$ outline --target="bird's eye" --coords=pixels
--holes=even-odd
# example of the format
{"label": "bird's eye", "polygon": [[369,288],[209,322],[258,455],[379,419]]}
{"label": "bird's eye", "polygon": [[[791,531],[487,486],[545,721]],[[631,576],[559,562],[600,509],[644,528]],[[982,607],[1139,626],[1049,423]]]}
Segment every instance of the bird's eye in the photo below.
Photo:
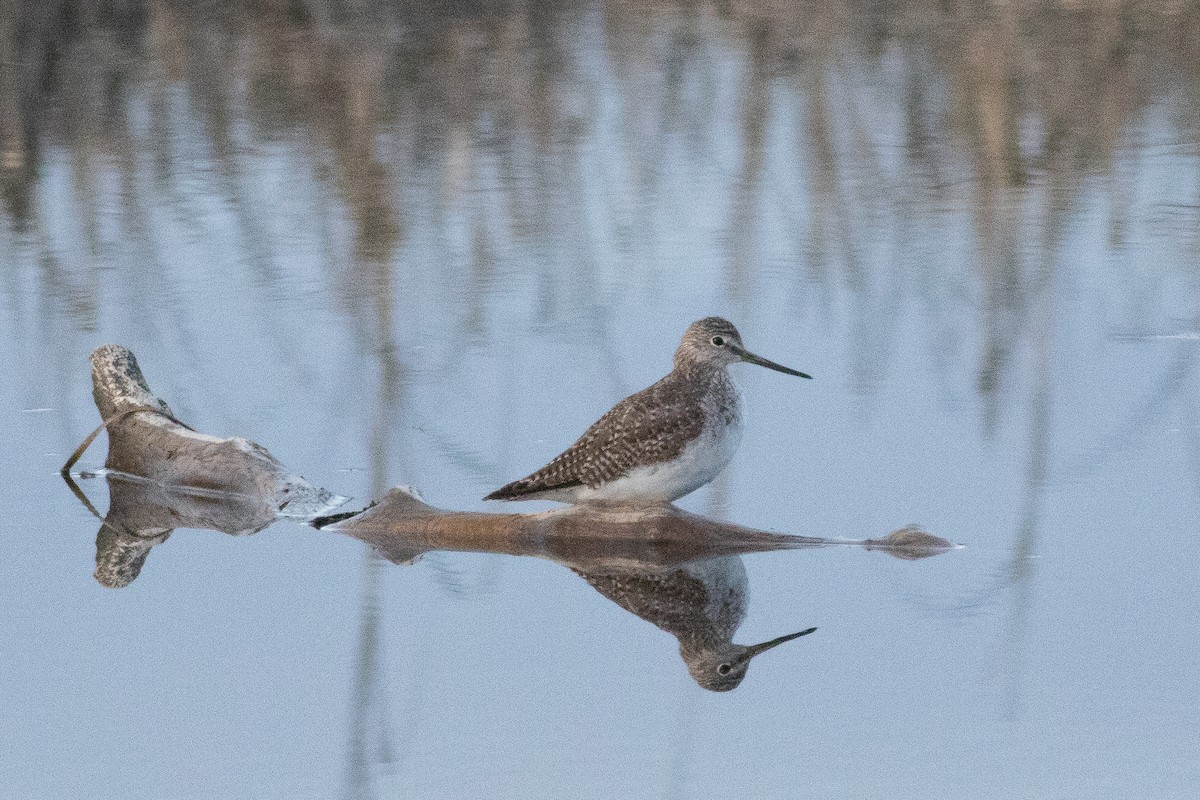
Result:
{"label": "bird's eye", "polygon": [[727,663],[723,663],[719,665],[717,670],[719,674],[723,676],[728,674],[731,670],[731,665]]}
{"label": "bird's eye", "polygon": [[719,336],[714,336],[711,340],[712,345],[719,347],[724,345],[725,341],[723,337]]}

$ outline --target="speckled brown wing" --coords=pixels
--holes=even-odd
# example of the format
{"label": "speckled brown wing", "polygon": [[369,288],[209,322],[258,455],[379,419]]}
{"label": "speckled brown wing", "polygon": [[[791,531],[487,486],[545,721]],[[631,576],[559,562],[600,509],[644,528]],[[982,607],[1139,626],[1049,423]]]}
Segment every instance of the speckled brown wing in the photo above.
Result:
{"label": "speckled brown wing", "polygon": [[676,636],[696,637],[697,629],[701,629],[700,635],[709,638],[733,635],[731,630],[712,633],[713,623],[708,617],[710,608],[715,607],[709,589],[702,580],[682,568],[665,571],[652,570],[595,572],[571,569],[605,597],[637,616]]}
{"label": "speckled brown wing", "polygon": [[702,432],[704,421],[699,394],[679,390],[677,374],[673,373],[652,386],[622,400],[588,429],[573,445],[541,469],[526,477],[510,483],[487,496],[484,500],[528,498],[546,492],[580,486],[595,488],[621,477],[636,467],[671,460]]}

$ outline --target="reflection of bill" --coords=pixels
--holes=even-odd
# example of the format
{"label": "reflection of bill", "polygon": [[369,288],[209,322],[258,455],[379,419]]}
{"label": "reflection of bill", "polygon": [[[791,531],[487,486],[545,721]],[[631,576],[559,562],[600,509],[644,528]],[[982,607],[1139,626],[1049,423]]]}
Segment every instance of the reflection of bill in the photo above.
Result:
{"label": "reflection of bill", "polygon": [[723,692],[739,686],[753,657],[816,630],[809,628],[755,645],[739,645],[732,640],[746,613],[748,601],[747,575],[739,554],[773,550],[855,545],[884,551],[902,558],[917,558],[945,552],[953,546],[946,540],[909,528],[880,539],[857,542],[782,535],[730,525],[664,505],[619,510],[582,506],[529,515],[444,512],[426,505],[405,489],[394,489],[379,503],[358,514],[343,514],[315,521],[314,525],[365,541],[394,563],[410,564],[426,552],[438,550],[489,552],[542,557],[568,567],[609,600],[674,636],[689,672],[702,688]]}

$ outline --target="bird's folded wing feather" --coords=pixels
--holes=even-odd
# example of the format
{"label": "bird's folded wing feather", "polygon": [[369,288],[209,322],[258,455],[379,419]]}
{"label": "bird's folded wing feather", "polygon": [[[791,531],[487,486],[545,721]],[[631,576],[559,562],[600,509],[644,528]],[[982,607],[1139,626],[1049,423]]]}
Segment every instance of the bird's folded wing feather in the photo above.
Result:
{"label": "bird's folded wing feather", "polygon": [[589,428],[577,442],[538,471],[503,488],[496,493],[527,494],[580,485],[594,488],[619,478],[638,466],[674,459],[703,430],[704,418],[696,404],[665,390],[664,382],[660,382],[621,401]]}

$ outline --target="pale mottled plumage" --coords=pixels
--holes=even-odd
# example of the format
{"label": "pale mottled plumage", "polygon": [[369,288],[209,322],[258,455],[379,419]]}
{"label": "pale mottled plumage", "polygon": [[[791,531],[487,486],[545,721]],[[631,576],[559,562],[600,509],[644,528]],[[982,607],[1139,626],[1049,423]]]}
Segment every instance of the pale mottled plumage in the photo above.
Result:
{"label": "pale mottled plumage", "polygon": [[[595,489],[627,474],[640,465],[669,461],[678,457],[686,446],[700,436],[705,428],[704,395],[679,391],[678,384],[689,379],[679,371],[674,371],[654,385],[623,400],[591,426],[571,447],[532,475],[509,484],[485,499],[511,499],[526,495],[583,486]],[[712,391],[725,399],[723,406],[729,418],[736,417],[736,390],[721,369],[696,378],[712,383]]]}
{"label": "pale mottled plumage", "polygon": [[575,502],[594,500],[673,500],[712,480],[732,456],[741,438],[740,396],[725,367],[744,360],[805,377],[809,377],[764,360],[745,351],[736,328],[723,318],[709,317],[689,326],[676,352],[672,372],[653,385],[622,400],[598,420],[573,445],[541,469],[488,495],[485,499],[551,499]]}

